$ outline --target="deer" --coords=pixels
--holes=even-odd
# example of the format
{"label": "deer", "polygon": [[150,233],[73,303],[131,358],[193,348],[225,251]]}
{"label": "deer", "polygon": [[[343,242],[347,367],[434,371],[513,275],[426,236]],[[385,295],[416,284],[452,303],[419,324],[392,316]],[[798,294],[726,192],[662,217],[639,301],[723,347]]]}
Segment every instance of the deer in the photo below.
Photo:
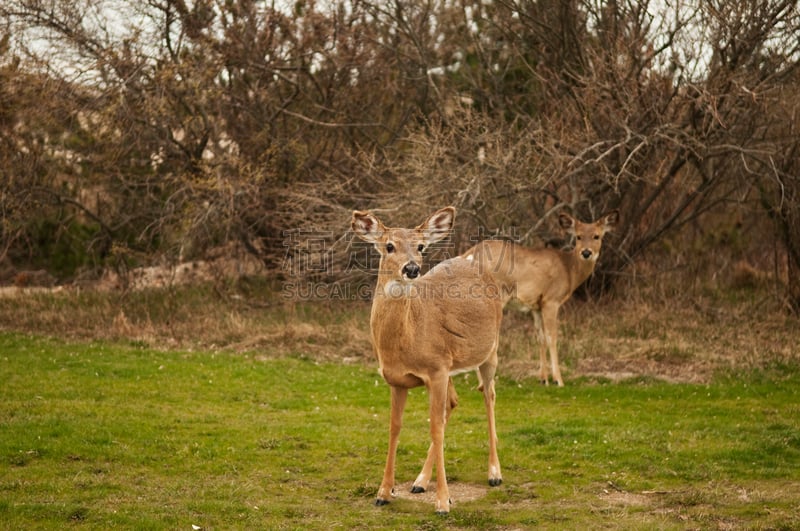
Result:
{"label": "deer", "polygon": [[353,211],[351,227],[355,235],[374,246],[380,255],[377,278],[370,315],[371,339],[381,375],[390,388],[391,402],[389,444],[384,472],[375,503],[378,507],[388,504],[394,493],[396,456],[403,412],[410,388],[426,387],[429,399],[430,444],[424,466],[410,488],[412,493],[421,493],[428,489],[434,466],[436,470],[435,509],[437,514],[449,514],[451,503],[446,476],[443,444],[445,427],[459,400],[451,377],[455,374],[477,370],[479,382],[478,389],[482,391],[488,420],[489,448],[489,486],[502,484],[502,474],[497,452],[497,439],[494,410],[496,397],[494,385],[503,303],[498,286],[490,275],[481,272],[473,262],[457,256],[440,263],[424,275],[420,275],[423,250],[450,235],[456,211],[453,207],[445,207],[435,212],[416,228],[388,228],[370,211]]}
{"label": "deer", "polygon": [[570,251],[550,248],[527,248],[509,241],[486,240],[477,244],[461,255],[468,260],[477,262],[481,268],[489,272],[501,288],[505,304],[513,296],[531,309],[540,350],[540,361],[539,376],[542,383],[549,386],[546,354],[549,350],[552,378],[559,387],[564,386],[559,363],[557,345],[559,308],[570,298],[572,294],[593,272],[598,259],[604,235],[619,223],[619,212],[615,210],[590,223],[583,223],[563,212],[559,216],[559,225],[575,239],[575,245]]}

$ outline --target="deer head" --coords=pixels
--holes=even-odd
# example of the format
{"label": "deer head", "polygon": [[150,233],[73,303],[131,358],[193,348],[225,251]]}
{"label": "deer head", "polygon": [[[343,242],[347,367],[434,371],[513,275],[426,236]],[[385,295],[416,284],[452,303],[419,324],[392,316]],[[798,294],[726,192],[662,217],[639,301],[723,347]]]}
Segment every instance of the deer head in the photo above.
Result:
{"label": "deer head", "polygon": [[409,283],[420,277],[422,254],[428,246],[445,238],[451,232],[456,210],[452,207],[446,207],[435,212],[424,222],[414,229],[388,228],[371,212],[353,211],[352,228],[355,234],[363,240],[373,244],[380,255],[379,274],[379,282],[392,280]]}
{"label": "deer head", "polygon": [[619,212],[614,210],[593,223],[583,223],[564,213],[560,214],[559,219],[559,225],[575,238],[575,248],[574,253],[577,258],[593,263],[597,261],[601,247],[603,236],[617,224],[619,219]]}

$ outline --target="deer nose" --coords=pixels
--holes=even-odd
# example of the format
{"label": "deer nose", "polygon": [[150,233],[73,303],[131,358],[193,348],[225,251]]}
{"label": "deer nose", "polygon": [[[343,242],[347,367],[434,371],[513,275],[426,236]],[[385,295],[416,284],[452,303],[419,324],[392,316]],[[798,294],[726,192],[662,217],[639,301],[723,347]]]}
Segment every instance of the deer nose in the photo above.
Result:
{"label": "deer nose", "polygon": [[420,269],[419,265],[414,262],[409,262],[403,267],[402,272],[408,279],[413,279],[419,276]]}
{"label": "deer nose", "polygon": [[583,258],[588,260],[592,255],[592,251],[589,249],[584,249],[581,253],[581,254]]}

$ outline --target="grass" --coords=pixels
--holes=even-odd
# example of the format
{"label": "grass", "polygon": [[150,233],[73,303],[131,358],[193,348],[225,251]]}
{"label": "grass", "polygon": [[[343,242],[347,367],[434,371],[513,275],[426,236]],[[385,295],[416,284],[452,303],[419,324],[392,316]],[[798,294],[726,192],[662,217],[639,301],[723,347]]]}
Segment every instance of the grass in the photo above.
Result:
{"label": "grass", "polygon": [[[705,383],[667,383],[646,376],[615,383],[597,376],[574,377],[565,388],[542,387],[529,379],[499,378],[497,413],[504,484],[473,501],[456,500],[449,517],[436,517],[430,504],[400,498],[382,509],[372,505],[383,468],[388,428],[388,390],[371,363],[356,358],[346,363],[319,358],[326,342],[313,325],[313,333],[292,332],[238,352],[206,348],[156,348],[140,340],[57,339],[9,331],[0,334],[0,522],[7,529],[53,528],[218,529],[379,529],[660,528],[791,529],[800,527],[800,374],[799,366],[775,364],[749,372],[723,371]],[[487,446],[482,399],[472,374],[456,379],[461,400],[446,433],[446,456],[451,485],[485,485]],[[428,444],[426,395],[415,389],[409,399],[399,453],[397,482],[412,480],[420,470]],[[326,316],[328,327],[352,328],[350,316]],[[334,349],[351,349],[345,332],[331,330]],[[302,313],[294,319],[316,323],[322,316]]]}
{"label": "grass", "polygon": [[[491,490],[486,485],[487,443],[482,400],[473,375],[456,380],[461,399],[446,435],[446,460],[455,504],[448,518],[435,518],[432,504],[404,497],[381,509],[372,505],[383,467],[388,436],[388,389],[376,373],[369,337],[369,302],[359,301],[287,302],[275,286],[245,279],[235,286],[210,285],[124,293],[72,292],[0,300],[0,529],[79,528],[327,529],[337,527],[372,529],[662,528],[789,529],[800,527],[800,415],[798,411],[800,323],[762,293],[752,291],[699,293],[686,300],[590,303],[573,300],[561,311],[560,350],[567,388],[545,388],[535,383],[538,364],[530,362],[531,319],[513,308],[506,312],[501,336],[497,415],[504,484]],[[428,446],[427,399],[421,389],[410,396],[398,458],[398,483],[417,476]],[[458,498],[467,489],[480,494],[472,500]]]}

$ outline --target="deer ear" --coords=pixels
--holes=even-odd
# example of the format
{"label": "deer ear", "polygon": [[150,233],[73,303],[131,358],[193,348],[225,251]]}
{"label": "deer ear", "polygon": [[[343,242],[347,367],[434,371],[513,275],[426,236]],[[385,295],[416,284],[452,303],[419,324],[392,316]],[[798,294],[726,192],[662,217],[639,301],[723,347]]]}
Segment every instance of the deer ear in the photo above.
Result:
{"label": "deer ear", "polygon": [[600,219],[600,223],[603,227],[604,232],[608,231],[614,228],[619,222],[619,210],[613,210]]}
{"label": "deer ear", "polygon": [[574,233],[575,225],[575,221],[572,217],[562,212],[559,216],[559,224],[562,228],[570,233]]}
{"label": "deer ear", "polygon": [[370,243],[375,243],[380,239],[384,232],[385,228],[381,221],[369,212],[357,211],[353,211],[352,220],[351,224],[353,232],[362,239]]}
{"label": "deer ear", "polygon": [[435,212],[423,223],[417,227],[417,230],[422,231],[424,235],[425,246],[439,241],[447,237],[452,229],[455,215],[455,208],[451,206],[440,209]]}

